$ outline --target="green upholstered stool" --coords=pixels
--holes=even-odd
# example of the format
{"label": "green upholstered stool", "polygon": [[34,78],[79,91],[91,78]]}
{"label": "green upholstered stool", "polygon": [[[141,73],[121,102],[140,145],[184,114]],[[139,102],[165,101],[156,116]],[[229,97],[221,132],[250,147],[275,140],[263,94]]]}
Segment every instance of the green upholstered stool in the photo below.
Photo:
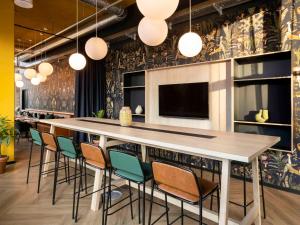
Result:
{"label": "green upholstered stool", "polygon": [[[81,173],[77,173],[78,170],[77,167],[78,164],[80,172],[81,170],[81,165],[80,161],[82,160],[82,156],[81,152],[79,148],[77,148],[72,139],[66,137],[60,136],[58,138],[57,136],[57,141],[59,150],[59,154],[62,154],[68,161],[67,166],[68,164],[68,170],[67,175],[68,173],[67,180],[70,184],[70,180],[74,180],[73,197],[73,202],[72,217],[74,220],[75,216],[75,204],[76,184],[76,180],[78,175],[80,176]],[[70,168],[69,163],[70,159],[74,160],[75,162],[74,171],[74,175],[70,177]],[[61,180],[57,180],[57,175],[56,175],[55,179],[55,187],[57,183],[61,183]],[[59,171],[56,171],[55,175],[58,172]],[[59,169],[57,168],[55,169],[57,170]],[[56,188],[53,189],[56,190]],[[54,195],[55,197],[55,192]]]}
{"label": "green upholstered stool", "polygon": [[[129,184],[129,195],[130,203],[124,206],[130,205],[131,209],[131,216],[133,220],[133,211],[132,204],[133,202],[132,197],[131,186],[131,182],[137,183],[139,188],[138,193],[138,204],[139,224],[141,219],[140,214],[140,185],[143,184],[143,203],[142,224],[145,225],[145,186],[146,182],[152,179],[152,172],[150,164],[141,162],[137,156],[132,154],[121,152],[121,151],[113,149],[109,151],[109,155],[111,164],[112,173],[110,173],[109,182],[109,199],[111,199],[111,174],[113,173],[117,176],[122,178],[128,180]],[[107,216],[113,214],[119,210],[118,209],[111,213],[107,213],[109,209],[108,204],[109,201],[106,202],[106,206],[105,225],[107,222]],[[119,203],[115,203],[113,206]],[[122,209],[123,207],[119,208]]]}

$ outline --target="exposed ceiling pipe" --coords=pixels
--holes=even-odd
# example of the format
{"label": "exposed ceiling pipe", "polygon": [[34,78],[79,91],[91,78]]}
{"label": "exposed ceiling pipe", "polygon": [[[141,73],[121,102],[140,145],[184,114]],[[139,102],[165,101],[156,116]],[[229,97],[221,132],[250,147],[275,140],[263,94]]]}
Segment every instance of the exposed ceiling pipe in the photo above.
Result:
{"label": "exposed ceiling pipe", "polygon": [[82,2],[86,3],[95,7],[96,5],[96,1],[97,1],[98,8],[103,8],[109,12],[116,15],[121,16],[124,14],[125,9],[122,8],[117,6],[110,6],[112,5],[108,2],[104,0],[80,0]]}
{"label": "exposed ceiling pipe", "polygon": [[[16,54],[19,58],[20,61],[25,61],[40,54],[42,52],[48,51],[52,49],[68,42],[68,39],[61,39],[57,40],[56,36],[62,35],[67,37],[71,39],[76,37],[76,32],[72,31],[77,25],[77,22],[61,31],[50,37],[26,49],[22,52]],[[98,14],[105,11],[114,12],[118,12],[118,15],[112,15],[102,20],[97,24],[98,28],[102,28],[113,24],[122,21],[127,15],[127,11],[122,8],[116,5],[124,0],[118,0],[113,3],[108,5],[104,8],[98,10]],[[85,26],[79,30],[79,36],[83,35],[91,31],[96,28],[96,24],[95,24],[94,20],[96,13],[85,18],[80,21],[78,21],[78,25],[86,24]],[[45,44],[47,42],[47,46],[43,47],[39,47]],[[99,0],[97,1],[103,1]],[[119,8],[119,10],[116,9]],[[112,9],[114,10],[109,10]]]}

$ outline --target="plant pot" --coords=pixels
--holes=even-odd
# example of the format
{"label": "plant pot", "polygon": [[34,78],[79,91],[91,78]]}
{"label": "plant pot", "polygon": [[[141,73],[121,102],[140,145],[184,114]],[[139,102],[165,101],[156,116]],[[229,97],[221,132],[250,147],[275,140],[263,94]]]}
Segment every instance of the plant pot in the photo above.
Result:
{"label": "plant pot", "polygon": [[8,156],[3,155],[1,156],[0,157],[0,174],[3,174],[5,172],[7,160],[8,160]]}

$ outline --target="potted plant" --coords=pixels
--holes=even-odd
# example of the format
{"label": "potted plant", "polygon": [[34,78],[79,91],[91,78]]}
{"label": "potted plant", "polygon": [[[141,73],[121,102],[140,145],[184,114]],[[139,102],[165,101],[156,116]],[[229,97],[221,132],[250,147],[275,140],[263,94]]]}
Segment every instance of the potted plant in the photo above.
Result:
{"label": "potted plant", "polygon": [[15,137],[14,136],[14,128],[10,120],[3,116],[0,116],[0,174],[5,172],[6,165],[8,158],[8,156],[6,155],[2,155],[2,146],[4,143],[7,147],[10,144],[11,138]]}

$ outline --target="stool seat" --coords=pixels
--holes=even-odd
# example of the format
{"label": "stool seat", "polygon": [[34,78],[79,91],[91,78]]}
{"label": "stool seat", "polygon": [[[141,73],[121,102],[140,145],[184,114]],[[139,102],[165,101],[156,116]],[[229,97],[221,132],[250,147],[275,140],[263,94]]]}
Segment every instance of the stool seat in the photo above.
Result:
{"label": "stool seat", "polygon": [[141,169],[143,170],[144,176],[140,176],[136,174],[134,174],[124,170],[118,170],[120,169],[115,170],[115,174],[126,179],[128,179],[134,182],[141,183],[148,180],[152,178],[152,174],[151,165],[148,163],[141,162]]}
{"label": "stool seat", "polygon": [[[198,203],[199,201],[199,194],[198,196],[191,193],[186,192],[170,186],[165,184],[160,184],[158,185],[158,189],[159,189],[170,194],[190,202],[193,203]],[[204,199],[208,194],[209,194],[215,190],[218,186],[216,183],[208,181],[204,179],[199,179],[199,184],[200,184],[202,188],[202,193]]]}

